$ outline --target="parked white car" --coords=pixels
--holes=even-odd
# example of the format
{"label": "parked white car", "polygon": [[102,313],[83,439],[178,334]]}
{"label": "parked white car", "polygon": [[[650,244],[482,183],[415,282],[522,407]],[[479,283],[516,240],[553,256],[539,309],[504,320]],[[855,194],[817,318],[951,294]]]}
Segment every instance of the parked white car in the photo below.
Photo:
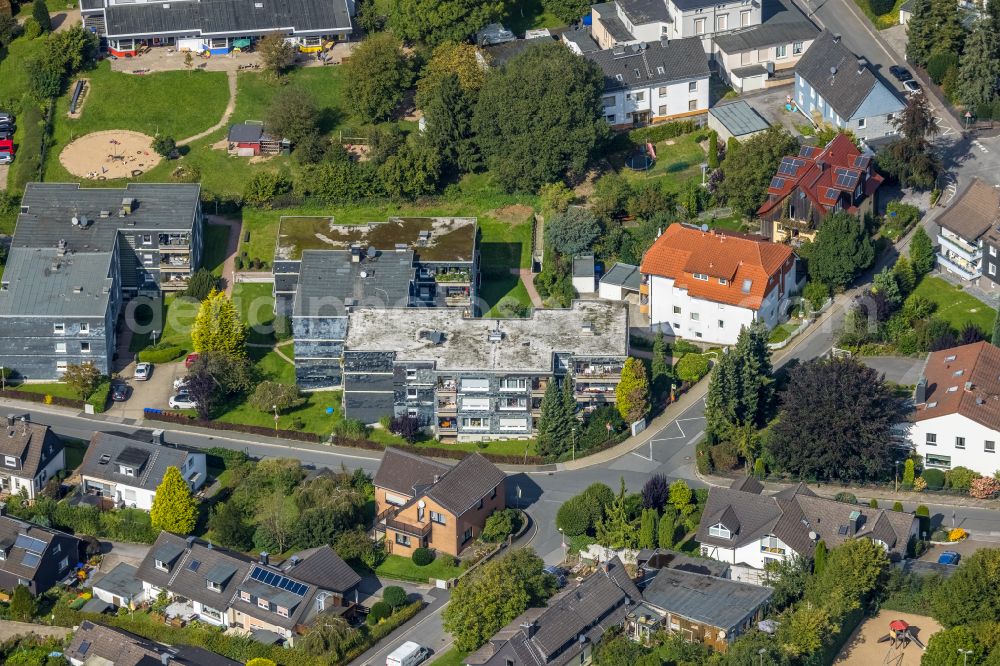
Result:
{"label": "parked white car", "polygon": [[153,365],[147,362],[137,363],[134,373],[134,380],[139,381],[144,381],[149,379],[152,373]]}
{"label": "parked white car", "polygon": [[412,641],[405,642],[388,655],[386,661],[386,666],[415,666],[425,660],[429,655],[428,649]]}
{"label": "parked white car", "polygon": [[170,408],[175,409],[195,409],[197,406],[196,402],[186,393],[179,393],[171,397],[168,402]]}
{"label": "parked white car", "polygon": [[188,376],[184,376],[175,379],[173,383],[173,387],[175,391],[181,391],[182,388],[187,385],[188,381]]}

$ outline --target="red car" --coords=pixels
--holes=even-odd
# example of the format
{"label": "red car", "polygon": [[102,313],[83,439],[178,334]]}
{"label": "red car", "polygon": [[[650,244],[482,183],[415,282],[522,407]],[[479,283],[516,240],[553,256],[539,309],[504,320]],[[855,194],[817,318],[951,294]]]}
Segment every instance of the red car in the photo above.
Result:
{"label": "red car", "polygon": [[0,139],[0,152],[8,152],[13,156],[15,153],[14,142],[10,139]]}
{"label": "red car", "polygon": [[193,364],[200,358],[200,353],[192,353],[187,356],[184,362],[185,368],[190,369]]}

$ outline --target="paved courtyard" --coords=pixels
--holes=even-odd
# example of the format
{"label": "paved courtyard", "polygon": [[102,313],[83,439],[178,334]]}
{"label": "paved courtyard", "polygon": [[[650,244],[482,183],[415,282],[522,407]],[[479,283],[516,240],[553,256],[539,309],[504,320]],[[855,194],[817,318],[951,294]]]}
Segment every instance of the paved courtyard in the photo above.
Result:
{"label": "paved courtyard", "polygon": [[742,94],[740,99],[745,101],[772,125],[783,127],[796,137],[802,136],[796,126],[810,123],[808,119],[799,112],[789,112],[785,107],[787,97],[793,94],[793,86],[789,85],[772,88],[764,91]]}

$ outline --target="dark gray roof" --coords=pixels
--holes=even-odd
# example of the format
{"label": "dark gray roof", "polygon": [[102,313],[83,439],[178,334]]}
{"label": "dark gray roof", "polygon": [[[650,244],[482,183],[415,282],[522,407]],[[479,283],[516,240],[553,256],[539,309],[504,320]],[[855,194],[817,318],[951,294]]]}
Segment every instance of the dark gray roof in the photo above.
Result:
{"label": "dark gray roof", "polygon": [[382,417],[393,414],[395,402],[392,392],[374,393],[367,393],[350,391],[349,377],[344,379],[346,384],[343,396],[343,407],[349,418],[359,420],[364,423],[369,424],[377,423]]}
{"label": "dark gray roof", "polygon": [[572,277],[595,277],[595,261],[593,253],[586,255],[578,255],[573,258],[573,262]]}
{"label": "dark gray roof", "polygon": [[718,4],[717,0],[672,0],[673,4],[681,11],[688,11],[715,6]]}
{"label": "dark gray roof", "polygon": [[763,485],[757,478],[750,476],[745,476],[733,482],[730,487],[734,490],[738,490],[760,495],[764,489]]}
{"label": "dark gray roof", "polygon": [[639,86],[653,86],[679,80],[707,78],[710,72],[701,39],[696,37],[679,40],[652,42],[644,50],[638,45],[618,47],[584,55],[601,68],[604,74],[606,91],[631,88]]}
{"label": "dark gray roof", "polygon": [[743,100],[714,107],[709,109],[709,114],[718,120],[733,136],[738,137],[744,136],[767,129],[770,125],[759,113]]}
{"label": "dark gray roof", "polygon": [[474,453],[467,456],[442,476],[439,481],[430,487],[424,494],[459,517],[473,507],[493,490],[504,483],[506,476],[498,467],[479,453]]}
{"label": "dark gray roof", "polygon": [[667,8],[665,0],[617,0],[618,5],[629,19],[633,25],[640,25],[655,22],[671,22],[671,17]]}
{"label": "dark gray roof", "polygon": [[546,36],[535,37],[531,39],[518,39],[511,41],[486,46],[481,48],[488,56],[490,64],[494,67],[498,67],[503,66],[530,47],[551,42],[555,39],[552,35]]}
{"label": "dark gray roof", "polygon": [[351,252],[339,250],[307,250],[302,253],[300,273],[293,312],[294,316],[308,316],[345,314],[344,305],[348,299],[353,299],[352,305],[377,305],[381,307],[407,307],[410,303],[411,284],[415,277],[414,252],[409,250],[404,252],[380,252],[374,261],[352,262]]}
{"label": "dark gray roof", "polygon": [[[581,651],[579,636],[584,635],[591,645],[597,643],[606,630],[620,623],[625,616],[626,604],[638,602],[641,596],[619,559],[615,557],[578,585],[567,588],[550,600],[547,607],[530,609],[510,623],[475,653],[466,658],[465,663],[480,665],[504,664],[509,657],[516,666],[539,666],[543,664],[564,664]],[[526,626],[533,623],[535,628],[533,634],[529,636]]]}
{"label": "dark gray roof", "polygon": [[452,468],[448,465],[401,450],[395,447],[387,447],[384,452],[382,460],[373,480],[374,486],[412,497],[415,493],[415,487],[433,484],[436,476],[441,477]]}
{"label": "dark gray roof", "polygon": [[795,72],[807,81],[810,85],[833,109],[844,120],[850,119],[875,87],[881,84],[867,65],[859,66],[859,59],[841,41],[828,31],[823,31],[817,38],[795,66]]}
{"label": "dark gray roof", "polygon": [[10,251],[2,281],[10,286],[0,293],[0,316],[12,317],[27,316],[48,316],[104,317],[109,307],[114,281],[110,275],[113,257],[112,252],[68,254],[60,256],[56,249],[13,247]]}
{"label": "dark gray roof", "polygon": [[[60,239],[66,240],[71,253],[109,252],[114,249],[118,230],[141,231],[190,230],[199,203],[200,184],[130,184],[125,188],[81,188],[78,184],[28,183],[22,198],[22,211],[27,207],[29,211],[19,214],[12,247],[56,248]],[[124,198],[134,199],[133,212],[123,217],[118,215]],[[90,222],[85,228],[71,223],[72,217],[85,218]],[[111,216],[104,218],[100,217],[101,211],[107,211]]]}
{"label": "dark gray roof", "polygon": [[90,599],[80,608],[80,612],[85,613],[100,614],[114,608],[112,604],[95,596]]}
{"label": "dark gray roof", "polygon": [[195,2],[116,4],[106,8],[107,35],[111,36],[152,35],[175,33],[187,36],[233,35],[238,36],[276,32],[291,34],[311,33],[318,34],[342,33],[351,31],[351,20],[345,0],[202,0]]}
{"label": "dark gray roof", "polygon": [[7,516],[0,516],[0,547],[5,551],[5,557],[0,562],[0,572],[5,572],[14,577],[34,580],[39,568],[44,565],[54,568],[60,557],[51,557],[50,547],[55,541],[68,554],[69,564],[75,564],[78,553],[80,540],[67,533],[43,527]]}
{"label": "dark gray roof", "polygon": [[607,284],[620,286],[633,291],[638,291],[641,284],[641,274],[637,266],[618,262],[599,280],[603,284]]}
{"label": "dark gray roof", "polygon": [[615,42],[622,43],[634,41],[635,38],[622,21],[618,17],[615,13],[611,12],[606,14],[602,13],[599,20],[608,34]]}
{"label": "dark gray roof", "polygon": [[743,67],[733,68],[732,71],[733,76],[742,79],[754,76],[767,76],[767,69],[762,65],[756,64]]}
{"label": "dark gray roof", "polygon": [[600,50],[599,46],[593,39],[587,30],[580,28],[576,29],[570,28],[561,33],[562,38],[576,45],[582,53],[588,53]]}
{"label": "dark gray roof", "polygon": [[166,655],[168,666],[240,666],[240,662],[236,662],[221,655],[193,646],[167,646],[119,629],[106,626],[86,620],[81,622],[65,652],[66,656],[82,663],[103,663],[103,659],[117,666],[159,666],[163,663],[161,659]]}
{"label": "dark gray roof", "polygon": [[714,37],[715,43],[721,51],[729,54],[783,44],[808,41],[815,38],[820,32],[818,28],[792,4],[773,0],[764,3],[762,10],[764,17],[760,25],[721,34]]}
{"label": "dark gray roof", "polygon": [[[251,565],[249,574],[238,586],[238,590],[249,592],[255,599],[251,602],[243,601],[238,593],[234,598],[232,608],[276,626],[291,629],[299,624],[306,624],[316,613],[314,600],[318,591],[317,586],[298,580],[291,575],[280,571],[273,567],[265,567],[259,563]],[[270,574],[283,577],[293,583],[292,589],[285,589],[276,585],[260,581],[261,574]],[[289,610],[288,617],[282,617],[274,610],[261,609],[257,603],[257,599],[265,599],[271,604],[281,606]]]}
{"label": "dark gray roof", "polygon": [[767,603],[773,593],[772,588],[673,569],[661,569],[643,591],[643,599],[648,603],[670,613],[729,632],[742,624],[756,613],[760,607]]}
{"label": "dark gray roof", "polygon": [[915,0],[908,0],[902,4],[899,9],[900,12],[906,12],[912,14],[914,10]]}
{"label": "dark gray roof", "polygon": [[285,564],[284,571],[298,580],[315,585],[320,588],[344,594],[358,585],[361,581],[361,577],[327,544],[313,549],[297,553],[298,563],[292,565],[292,558]]}
{"label": "dark gray roof", "polygon": [[263,133],[263,125],[256,123],[251,123],[250,122],[231,125],[228,132],[227,141],[235,143],[257,143],[262,139]]}
{"label": "dark gray roof", "polygon": [[637,559],[639,564],[648,570],[658,570],[664,568],[675,569],[692,573],[724,577],[729,568],[727,563],[703,557],[694,557],[666,549],[642,550]]}
{"label": "dark gray roof", "polygon": [[124,562],[120,563],[92,585],[94,589],[106,591],[113,595],[129,600],[139,596],[142,592],[142,582],[137,578],[138,568]]}
{"label": "dark gray roof", "polygon": [[27,421],[16,420],[14,424],[0,430],[0,456],[11,456],[15,458],[15,466],[8,467],[5,460],[0,466],[0,471],[7,472],[19,477],[32,479],[64,448],[62,440],[51,431],[48,426]]}
{"label": "dark gray roof", "polygon": [[[191,453],[183,450],[102,432],[94,432],[79,470],[82,476],[154,491],[162,481],[168,467],[174,466],[181,470],[188,456],[205,455],[201,453]],[[139,467],[136,476],[129,476],[119,473],[118,468],[119,457],[128,449],[132,450],[127,455],[130,465]],[[141,466],[137,465],[140,451],[148,456]],[[104,455],[108,456],[107,462],[101,463]]]}

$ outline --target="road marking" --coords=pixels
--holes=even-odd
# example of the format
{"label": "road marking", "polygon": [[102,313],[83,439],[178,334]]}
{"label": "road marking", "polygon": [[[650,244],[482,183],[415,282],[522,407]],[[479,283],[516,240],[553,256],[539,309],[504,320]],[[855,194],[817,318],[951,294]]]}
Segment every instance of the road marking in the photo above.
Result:
{"label": "road marking", "polygon": [[934,116],[934,120],[941,131],[941,136],[947,136],[954,133],[954,128],[946,124],[941,116]]}
{"label": "road marking", "polygon": [[989,150],[978,140],[973,140],[972,145],[976,146],[980,151],[984,153],[984,154],[989,153]]}

